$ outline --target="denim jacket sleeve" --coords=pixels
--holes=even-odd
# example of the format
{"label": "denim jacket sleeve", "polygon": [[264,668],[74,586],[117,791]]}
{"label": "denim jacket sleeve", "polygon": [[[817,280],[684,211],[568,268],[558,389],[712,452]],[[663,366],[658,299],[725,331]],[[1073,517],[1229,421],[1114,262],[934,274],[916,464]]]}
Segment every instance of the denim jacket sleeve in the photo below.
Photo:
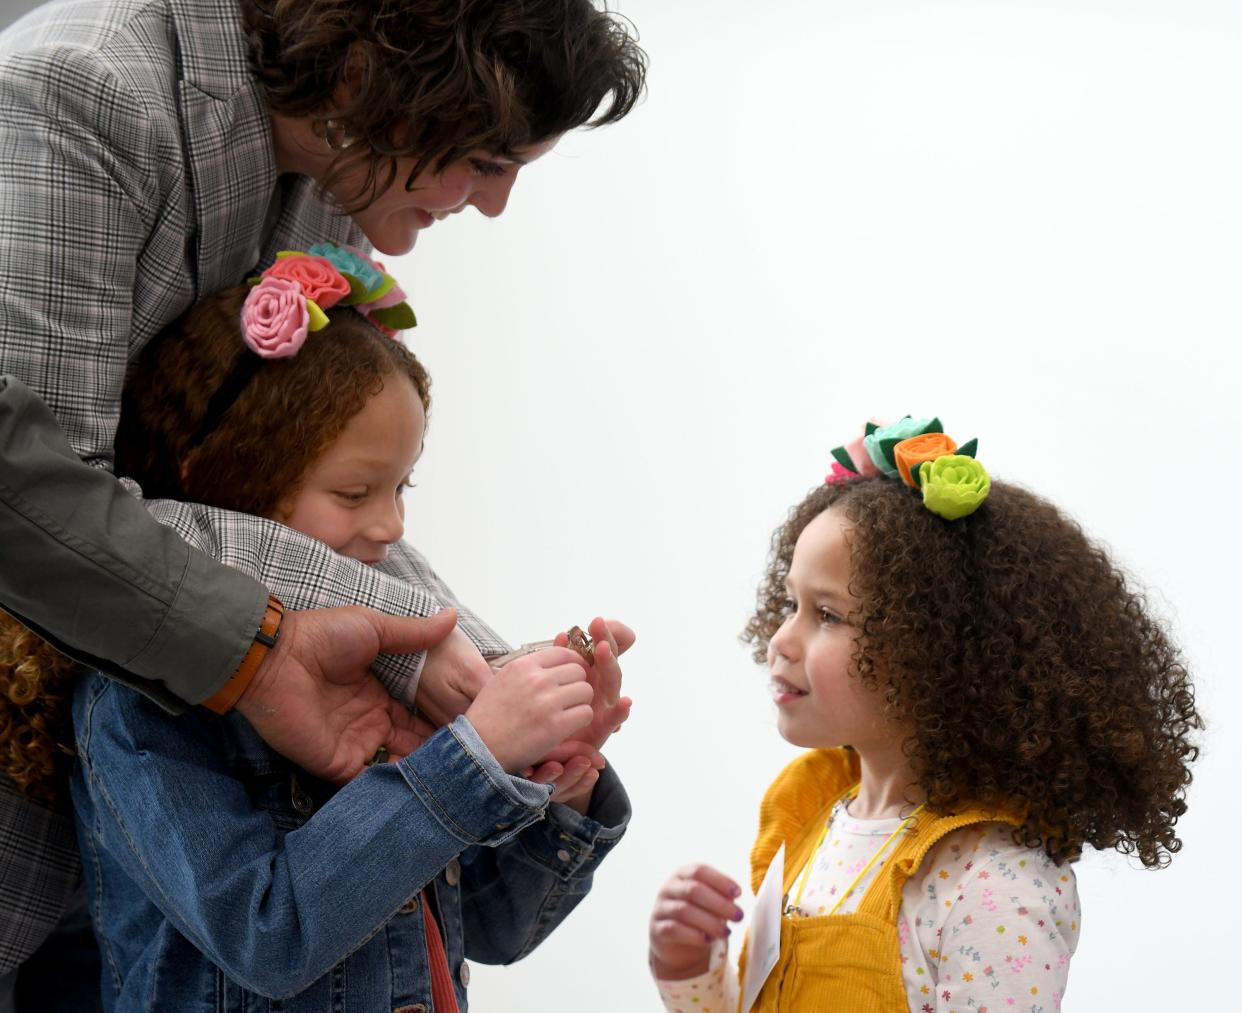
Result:
{"label": "denim jacket sleeve", "polygon": [[549,935],[574,909],[591,889],[595,869],[625,834],[631,813],[628,795],[610,764],[601,772],[586,816],[558,803],[549,804],[547,819],[528,825],[516,838],[500,847],[472,850],[462,861],[462,915],[467,957],[483,963],[508,964],[525,957]]}
{"label": "denim jacket sleeve", "polygon": [[512,842],[547,812],[549,788],[503,774],[490,756],[476,753],[480,743],[464,717],[441,729],[416,752],[398,762],[370,768],[331,797],[307,822],[283,835],[228,768],[225,721],[196,711],[172,718],[141,695],[98,677],[89,677],[74,692],[74,720],[79,757],[73,788],[80,832],[88,846],[103,849],[170,923],[237,984],[268,997],[293,995],[310,985],[379,931],[400,907],[457,855],[476,844],[487,848]]}

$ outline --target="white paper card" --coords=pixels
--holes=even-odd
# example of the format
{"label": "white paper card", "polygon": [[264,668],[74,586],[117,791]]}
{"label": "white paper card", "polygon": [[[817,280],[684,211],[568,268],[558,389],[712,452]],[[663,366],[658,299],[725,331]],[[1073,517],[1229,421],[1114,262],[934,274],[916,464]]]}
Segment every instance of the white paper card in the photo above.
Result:
{"label": "white paper card", "polygon": [[777,964],[779,957],[783,893],[785,847],[783,843],[772,860],[756,898],[749,934],[748,958],[742,996],[741,1013],[748,1013],[772,970]]}

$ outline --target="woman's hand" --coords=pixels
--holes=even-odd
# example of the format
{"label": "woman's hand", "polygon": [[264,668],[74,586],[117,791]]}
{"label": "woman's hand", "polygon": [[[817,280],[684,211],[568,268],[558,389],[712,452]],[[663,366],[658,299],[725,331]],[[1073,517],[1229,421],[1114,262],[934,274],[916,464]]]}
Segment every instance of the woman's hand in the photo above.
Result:
{"label": "woman's hand", "polygon": [[729,921],[740,922],[744,914],[735,902],[742,890],[733,880],[707,865],[697,864],[682,868],[672,875],[658,893],[650,922],[649,933],[650,965],[654,976],[661,980],[681,980],[708,972],[712,942],[730,935]]}
{"label": "woman's hand", "polygon": [[433,649],[456,631],[456,612],[447,609],[430,618],[396,617],[356,606],[286,612],[276,646],[267,654],[236,707],[271,747],[315,775],[342,785],[361,771],[382,745],[396,758],[422,745],[423,737],[413,715],[389,695],[368,669],[378,653]]}

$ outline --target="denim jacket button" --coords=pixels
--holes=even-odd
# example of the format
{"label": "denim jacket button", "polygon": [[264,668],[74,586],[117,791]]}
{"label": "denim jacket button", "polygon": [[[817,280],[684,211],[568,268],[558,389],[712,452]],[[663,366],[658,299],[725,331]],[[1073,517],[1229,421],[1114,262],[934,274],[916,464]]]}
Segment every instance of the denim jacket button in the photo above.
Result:
{"label": "denim jacket button", "polygon": [[405,1005],[394,1008],[393,1013],[428,1013],[428,1008],[426,1004],[418,1003],[419,1004]]}
{"label": "denim jacket button", "polygon": [[445,879],[449,886],[456,886],[460,880],[461,872],[461,868],[459,860],[454,858],[447,865],[444,872]]}
{"label": "denim jacket button", "polygon": [[557,859],[562,862],[567,862],[570,860],[571,856],[570,852],[564,849],[561,849],[556,852]]}
{"label": "denim jacket button", "polygon": [[471,975],[469,965],[464,960],[459,969],[459,980],[463,988],[468,987]]}
{"label": "denim jacket button", "polygon": [[312,814],[315,808],[313,799],[301,786],[295,774],[291,779],[291,803],[295,812],[303,816],[308,816]]}
{"label": "denim jacket button", "polygon": [[419,896],[415,895],[405,902],[399,910],[399,914],[410,914],[417,913],[419,909]]}

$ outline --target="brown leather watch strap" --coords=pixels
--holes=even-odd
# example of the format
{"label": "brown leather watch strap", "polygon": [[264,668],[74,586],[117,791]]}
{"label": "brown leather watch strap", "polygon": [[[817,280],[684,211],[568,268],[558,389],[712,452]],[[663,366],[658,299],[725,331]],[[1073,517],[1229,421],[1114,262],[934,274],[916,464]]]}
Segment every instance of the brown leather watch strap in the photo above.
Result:
{"label": "brown leather watch strap", "polygon": [[268,651],[277,643],[284,613],[283,604],[273,595],[269,595],[267,606],[254,640],[238,667],[226,683],[214,694],[203,702],[203,706],[215,713],[221,715],[228,713],[236,704],[249,685]]}

